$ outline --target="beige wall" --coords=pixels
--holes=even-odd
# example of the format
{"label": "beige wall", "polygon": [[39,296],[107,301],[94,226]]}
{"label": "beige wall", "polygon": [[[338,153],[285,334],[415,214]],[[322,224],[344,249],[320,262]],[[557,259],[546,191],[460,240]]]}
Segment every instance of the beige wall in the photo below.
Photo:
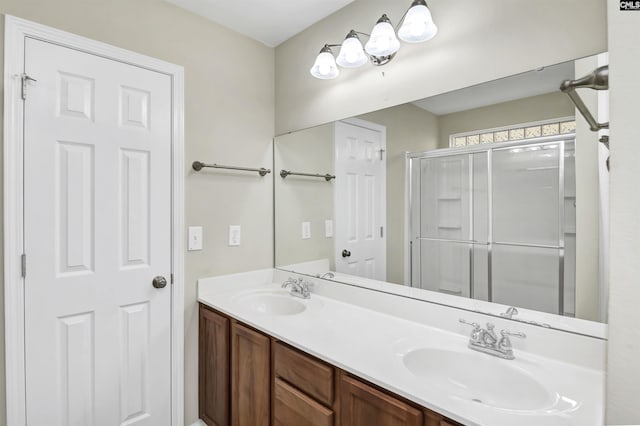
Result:
{"label": "beige wall", "polygon": [[[606,322],[607,318],[600,318],[600,285],[605,285],[600,283],[599,258],[600,195],[599,184],[598,155],[599,145],[597,132],[592,132],[586,121],[582,119],[579,111],[575,110],[576,119],[575,168],[576,190],[576,288],[575,311],[576,317],[591,320]],[[577,79],[597,69],[599,59],[595,56],[576,60],[575,73]],[[580,90],[579,94],[589,109],[597,118],[597,92],[590,90]]]}
{"label": "beige wall", "polygon": [[439,131],[440,135],[439,148],[449,148],[449,135],[478,130],[494,128],[550,119],[565,117],[574,115],[574,106],[570,99],[564,93],[559,92],[540,95],[479,108],[439,116]]}
{"label": "beige wall", "polygon": [[340,77],[334,80],[318,80],[309,75],[309,70],[320,48],[326,43],[339,43],[351,27],[367,33],[384,10],[396,23],[408,5],[409,1],[358,0],[276,48],[276,130],[278,134],[369,112],[548,65],[601,52],[606,50],[606,4],[605,0],[558,1],[554,0],[466,1],[445,1],[429,2],[440,31],[434,39],[424,44],[403,44],[396,58],[384,67],[365,66],[354,70],[342,69]]}
{"label": "beige wall", "polygon": [[[328,182],[323,179],[293,176],[283,179],[278,175],[281,169],[306,173],[334,174],[334,124],[328,124],[280,136],[275,139],[274,151],[275,195],[275,225],[276,229],[275,252],[275,265],[280,266],[321,259],[329,259],[330,269],[334,270],[334,239],[325,237],[324,221],[334,217],[334,191],[335,181]],[[311,222],[311,238],[303,240],[301,236],[301,224],[306,221]]]}
{"label": "beige wall", "polygon": [[[355,115],[577,57],[606,50],[604,0],[558,2],[553,0],[536,1],[442,2],[432,4],[441,32],[429,45],[405,46],[389,67],[344,71],[340,81],[318,81],[308,75],[308,69],[323,43],[340,41],[350,27],[366,31],[384,8],[397,20],[406,5],[378,0],[358,0],[344,10],[276,49],[276,121],[278,134]],[[274,133],[273,50],[157,0],[113,0],[101,3],[95,0],[0,0],[0,11],[29,19],[186,66],[186,163],[195,159],[258,166],[270,163],[270,138]],[[637,219],[640,204],[635,182],[639,180],[640,147],[635,129],[640,87],[635,80],[640,72],[637,14],[618,11],[618,1],[609,0],[609,28],[611,60],[612,206],[610,333],[608,400],[609,424],[640,423],[640,410],[634,398],[640,393],[640,327],[640,288],[636,281],[640,273],[640,223]],[[186,334],[186,406],[185,419],[188,425],[197,418],[197,321],[195,307],[195,278],[271,266],[272,254],[271,180],[213,173],[189,174],[187,178],[187,224],[205,225],[205,251],[187,254],[185,322]],[[243,246],[236,248],[226,248],[226,227],[230,224],[243,224]]]}
{"label": "beige wall", "polygon": [[[274,51],[265,46],[159,0],[55,0],[0,0],[0,12],[17,16],[171,62],[185,67],[185,130],[187,174],[186,179],[186,225],[204,225],[204,251],[186,253],[185,308],[185,421],[187,426],[197,420],[197,329],[196,278],[272,266],[272,185],[270,177],[260,178],[255,175],[206,171],[196,175],[190,168],[190,163],[195,160],[253,167],[270,166],[272,157],[271,142],[274,131]],[[242,224],[242,246],[227,248],[227,227],[231,224]],[[4,404],[4,379],[0,385],[0,404]]]}
{"label": "beige wall", "polygon": [[638,112],[640,108],[640,30],[640,17],[637,12],[619,11],[619,2],[610,0],[609,7],[610,113],[611,158],[610,189],[610,269],[609,336],[607,389],[607,425],[640,424],[640,405],[637,400],[640,393],[640,193],[638,186],[640,179],[640,139],[638,131]]}
{"label": "beige wall", "polygon": [[404,272],[405,260],[405,216],[405,152],[411,152],[429,150],[437,148],[438,132],[437,117],[425,110],[410,104],[406,104],[359,116],[358,118],[386,126],[387,130],[387,201],[386,205],[387,217],[387,281],[400,284],[405,282]]}
{"label": "beige wall", "polygon": [[[437,145],[437,125],[436,116],[410,103],[363,115],[356,118],[385,126],[387,133],[386,159],[387,163],[387,199],[386,203],[387,219],[387,282],[404,283],[404,242],[405,172],[405,152],[435,149]],[[301,178],[289,178],[282,180],[276,175],[275,193],[276,197],[276,265],[286,265],[325,258],[329,259],[334,271],[334,240],[324,237],[324,219],[333,218],[334,201],[333,194],[335,184]],[[334,169],[334,127],[332,123],[276,137],[275,142],[275,168],[276,174],[282,168],[323,174]],[[312,222],[312,240],[300,240],[300,228],[303,220]]]}

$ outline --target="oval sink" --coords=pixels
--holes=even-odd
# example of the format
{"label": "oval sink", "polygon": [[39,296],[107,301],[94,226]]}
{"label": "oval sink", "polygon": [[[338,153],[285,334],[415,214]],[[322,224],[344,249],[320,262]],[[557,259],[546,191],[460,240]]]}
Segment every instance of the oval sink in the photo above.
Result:
{"label": "oval sink", "polygon": [[306,305],[300,300],[295,300],[292,296],[285,292],[279,293],[256,292],[240,296],[235,300],[239,303],[246,309],[250,310],[257,313],[275,315],[292,315],[300,313],[306,309]]}
{"label": "oval sink", "polygon": [[503,409],[529,411],[544,409],[553,405],[556,400],[555,394],[551,392],[532,375],[526,371],[511,364],[513,361],[504,360],[487,355],[429,348],[423,348],[409,352],[404,356],[403,361],[406,368],[419,378],[427,380],[430,385],[442,387],[445,392],[460,398],[493,407]]}

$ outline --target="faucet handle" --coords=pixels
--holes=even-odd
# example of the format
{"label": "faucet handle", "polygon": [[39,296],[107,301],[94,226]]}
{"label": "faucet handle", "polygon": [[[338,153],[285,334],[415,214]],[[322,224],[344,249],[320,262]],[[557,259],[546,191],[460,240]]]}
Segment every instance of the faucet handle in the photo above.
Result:
{"label": "faucet handle", "polygon": [[503,337],[512,336],[510,337],[526,338],[526,334],[522,332],[511,332],[510,330],[504,329],[502,331],[501,329],[501,334]]}
{"label": "faucet handle", "polygon": [[475,322],[469,322],[466,320],[461,318],[460,317],[459,322],[473,327],[474,329],[474,331],[480,330],[481,327],[480,324],[479,324]]}
{"label": "faucet handle", "polygon": [[301,282],[302,280],[302,278],[288,277],[286,281],[284,281],[281,287],[284,288],[288,286],[289,285],[293,285]]}

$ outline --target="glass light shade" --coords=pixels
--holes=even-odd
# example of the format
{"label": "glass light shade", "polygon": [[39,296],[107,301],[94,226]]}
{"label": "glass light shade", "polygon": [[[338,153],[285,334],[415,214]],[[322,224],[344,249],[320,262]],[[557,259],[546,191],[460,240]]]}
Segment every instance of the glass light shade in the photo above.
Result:
{"label": "glass light shade", "polygon": [[398,37],[402,40],[409,43],[417,43],[430,40],[437,34],[438,29],[433,21],[432,16],[427,6],[423,5],[415,5],[408,10],[403,23],[398,32]]}
{"label": "glass light shade", "polygon": [[382,17],[374,27],[369,40],[365,45],[365,49],[368,54],[379,57],[391,55],[397,52],[401,46],[393,28],[388,20],[383,20],[384,16]]}
{"label": "glass light shade", "polygon": [[338,56],[336,61],[339,66],[346,68],[355,68],[363,65],[369,60],[365,53],[362,45],[358,37],[348,36],[343,42]]}
{"label": "glass light shade", "polygon": [[339,74],[339,70],[334,57],[330,49],[323,49],[318,55],[314,64],[310,70],[311,75],[317,78],[322,79],[331,79],[336,78]]}

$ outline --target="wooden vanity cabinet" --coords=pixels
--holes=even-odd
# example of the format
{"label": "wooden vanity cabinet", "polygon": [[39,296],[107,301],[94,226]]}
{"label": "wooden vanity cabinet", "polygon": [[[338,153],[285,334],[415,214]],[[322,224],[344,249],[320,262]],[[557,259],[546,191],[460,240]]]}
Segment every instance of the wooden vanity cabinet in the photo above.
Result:
{"label": "wooden vanity cabinet", "polygon": [[352,426],[423,426],[423,416],[422,411],[394,397],[350,376],[343,374],[341,378],[340,390],[341,398],[341,424]]}
{"label": "wooden vanity cabinet", "polygon": [[231,422],[232,426],[257,426],[268,425],[270,420],[270,393],[271,385],[270,362],[270,338],[237,322],[232,320],[231,325]]}
{"label": "wooden vanity cabinet", "polygon": [[273,409],[273,426],[334,426],[334,411],[319,403],[301,391],[279,378],[274,378]]}
{"label": "wooden vanity cabinet", "polygon": [[458,424],[387,391],[365,382],[339,369],[230,318],[201,304],[200,309],[199,362],[199,417],[209,426],[436,426],[458,426]]}
{"label": "wooden vanity cabinet", "polygon": [[424,414],[424,426],[460,426],[460,424],[453,421],[445,418],[441,415],[425,409]]}
{"label": "wooden vanity cabinet", "polygon": [[230,360],[230,319],[215,312],[200,304],[199,314],[199,416],[208,426],[228,426],[230,419],[230,378],[229,374]]}
{"label": "wooden vanity cabinet", "polygon": [[333,426],[335,422],[334,404],[335,368],[321,361],[290,347],[284,343],[275,341],[272,346],[272,356],[274,381],[273,402],[273,426]]}

